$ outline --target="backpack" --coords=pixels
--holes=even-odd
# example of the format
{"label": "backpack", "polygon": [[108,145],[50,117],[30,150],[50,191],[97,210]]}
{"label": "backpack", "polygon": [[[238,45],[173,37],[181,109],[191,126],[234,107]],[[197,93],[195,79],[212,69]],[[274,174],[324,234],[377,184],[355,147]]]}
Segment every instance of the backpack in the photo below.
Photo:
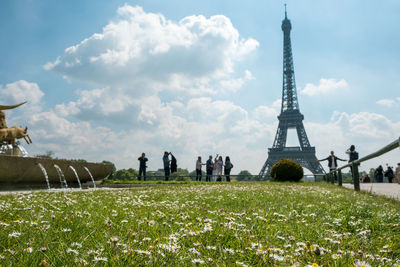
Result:
{"label": "backpack", "polygon": [[358,152],[354,151],[350,153],[350,157],[349,162],[351,162],[357,160],[359,157]]}

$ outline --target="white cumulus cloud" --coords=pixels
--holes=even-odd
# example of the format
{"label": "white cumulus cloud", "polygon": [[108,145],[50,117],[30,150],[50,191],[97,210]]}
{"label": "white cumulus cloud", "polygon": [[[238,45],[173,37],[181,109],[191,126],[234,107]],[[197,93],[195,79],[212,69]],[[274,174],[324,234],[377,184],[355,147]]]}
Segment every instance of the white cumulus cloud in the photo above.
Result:
{"label": "white cumulus cloud", "polygon": [[[37,83],[29,82],[24,80],[20,80],[15,82],[8,84],[4,86],[0,85],[0,99],[1,105],[12,105],[23,102],[27,101],[28,103],[16,109],[6,111],[6,115],[10,114],[14,114],[14,116],[19,116],[19,110],[27,111],[33,113],[40,111],[42,108],[42,99],[44,95],[43,91],[39,87]],[[13,122],[13,118],[7,121]]]}
{"label": "white cumulus cloud", "polygon": [[[186,17],[177,22],[166,19],[162,14],[147,13],[140,7],[126,5],[118,9],[118,18],[104,27],[102,32],[94,34],[77,44],[66,49],[63,56],[59,57],[56,61],[47,63],[45,69],[53,71],[62,75],[68,79],[82,81],[102,86],[122,87],[137,95],[150,94],[164,88],[163,84],[168,83],[177,87],[190,81],[194,84],[217,77],[225,77],[232,73],[234,62],[258,47],[258,42],[252,38],[246,39],[241,38],[229,19],[221,14],[207,18],[201,15]],[[180,81],[173,80],[179,77]]]}
{"label": "white cumulus cloud", "polygon": [[[374,152],[386,145],[399,138],[400,128],[400,122],[395,122],[380,114],[369,112],[362,112],[349,114],[345,112],[334,112],[330,122],[324,123],[305,122],[305,126],[310,140],[317,149],[317,158],[327,157],[330,151],[334,150],[336,155],[343,159],[347,159],[345,152],[352,144],[356,146],[356,150],[359,152],[360,158]],[[398,150],[361,164],[361,170],[368,170],[381,164],[388,163],[394,165],[400,155]],[[326,167],[324,163],[322,167]]]}
{"label": "white cumulus cloud", "polygon": [[20,80],[15,82],[8,84],[4,87],[0,85],[0,89],[1,101],[4,102],[3,105],[11,105],[20,102],[28,101],[32,104],[39,104],[44,94],[40,89],[38,85],[35,83],[28,82],[24,80]]}
{"label": "white cumulus cloud", "polygon": [[315,85],[311,83],[307,83],[304,88],[304,89],[300,91],[302,95],[303,94],[307,95],[312,96],[320,94],[325,94],[329,93],[334,92],[340,89],[344,89],[348,87],[348,86],[347,82],[343,79],[342,79],[338,81],[335,79],[329,79],[321,78],[318,85]]}
{"label": "white cumulus cloud", "polygon": [[376,103],[379,105],[381,105],[387,107],[392,107],[398,104],[400,104],[400,98],[396,98],[398,99],[382,99],[377,101]]}
{"label": "white cumulus cloud", "polygon": [[248,69],[240,78],[234,72],[235,63],[244,59],[246,55],[258,47],[258,42],[251,38],[242,38],[226,16],[218,15],[207,18],[201,15],[185,17],[177,22],[169,20],[161,14],[150,13],[137,6],[124,5],[117,10],[118,17],[106,25],[101,33],[96,33],[77,44],[66,49],[63,55],[45,65],[45,69],[53,71],[72,81],[76,80],[93,84],[96,89],[78,91],[77,99],[70,102],[57,105],[55,109],[61,116],[71,116],[83,120],[116,123],[129,123],[132,127],[136,124],[156,125],[156,114],[150,110],[153,106],[146,108],[146,103],[151,99],[162,99],[158,95],[165,92],[181,101],[196,96],[215,95],[219,92],[233,92],[239,89],[248,81],[255,79]]}
{"label": "white cumulus cloud", "polygon": [[234,92],[241,88],[247,81],[255,79],[251,72],[248,70],[246,70],[244,76],[245,77],[238,78],[234,78],[227,80],[222,80],[220,81],[220,85],[222,89],[222,91]]}

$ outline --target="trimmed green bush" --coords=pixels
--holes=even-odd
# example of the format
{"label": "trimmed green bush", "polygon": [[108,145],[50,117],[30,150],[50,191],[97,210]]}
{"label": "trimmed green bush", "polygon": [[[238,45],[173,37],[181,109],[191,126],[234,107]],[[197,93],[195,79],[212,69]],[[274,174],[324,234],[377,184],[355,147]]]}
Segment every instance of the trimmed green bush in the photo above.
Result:
{"label": "trimmed green bush", "polygon": [[274,181],[290,181],[297,182],[301,180],[303,176],[303,169],[300,164],[291,160],[287,159],[282,159],[272,166],[271,171],[271,176]]}

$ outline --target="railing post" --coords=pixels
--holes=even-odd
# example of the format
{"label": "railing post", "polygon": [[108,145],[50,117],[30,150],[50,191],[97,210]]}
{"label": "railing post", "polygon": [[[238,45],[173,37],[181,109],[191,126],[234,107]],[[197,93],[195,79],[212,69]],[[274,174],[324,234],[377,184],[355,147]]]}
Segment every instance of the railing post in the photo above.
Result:
{"label": "railing post", "polygon": [[341,186],[342,186],[342,174],[340,168],[338,171],[338,185]]}
{"label": "railing post", "polygon": [[337,179],[336,169],[335,171],[334,169],[332,176],[333,174],[333,183],[336,183]]}
{"label": "railing post", "polygon": [[354,188],[356,191],[360,191],[360,184],[358,168],[358,164],[353,163],[352,165],[353,179],[354,184]]}

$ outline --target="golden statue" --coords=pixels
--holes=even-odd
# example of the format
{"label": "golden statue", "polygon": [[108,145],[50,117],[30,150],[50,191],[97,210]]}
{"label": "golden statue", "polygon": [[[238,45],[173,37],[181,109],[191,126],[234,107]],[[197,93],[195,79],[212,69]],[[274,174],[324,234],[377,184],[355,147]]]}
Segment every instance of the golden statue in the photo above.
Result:
{"label": "golden statue", "polygon": [[27,102],[24,102],[19,104],[8,106],[0,105],[0,142],[6,141],[11,144],[15,144],[15,139],[17,139],[24,138],[24,139],[27,143],[28,144],[32,143],[32,141],[29,136],[27,132],[27,127],[24,129],[20,127],[16,126],[15,126],[8,128],[3,110],[6,110],[13,109],[22,105],[26,103]]}

